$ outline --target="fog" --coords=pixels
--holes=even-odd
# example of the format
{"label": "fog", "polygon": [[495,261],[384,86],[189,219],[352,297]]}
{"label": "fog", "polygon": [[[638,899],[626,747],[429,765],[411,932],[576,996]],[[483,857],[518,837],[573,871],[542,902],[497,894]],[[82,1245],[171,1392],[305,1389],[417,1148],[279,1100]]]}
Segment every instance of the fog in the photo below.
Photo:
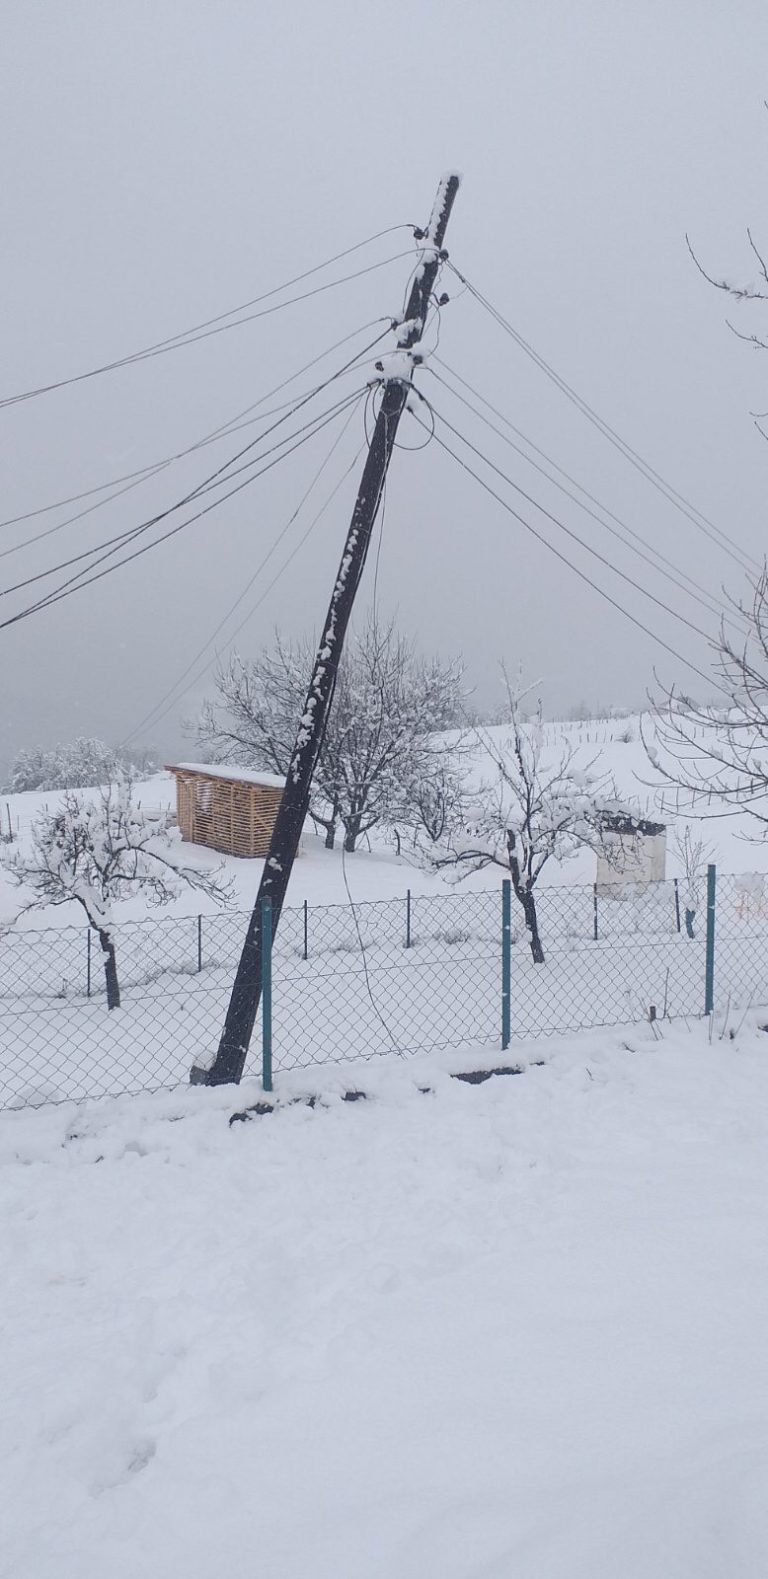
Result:
{"label": "fog", "polygon": [[[388,226],[426,223],[440,173],[454,167],[463,175],[446,242],[453,262],[557,371],[686,498],[758,561],[764,554],[763,507],[768,451],[749,414],[768,408],[768,361],[726,328],[768,333],[768,309],[731,303],[696,272],[684,235],[712,273],[755,279],[745,226],[768,251],[766,61],[768,12],[750,0],[613,3],[393,0],[390,5],[137,1],[129,6],[73,0],[57,8],[9,0],[4,9],[3,397],[78,374],[218,316]],[[444,417],[608,561],[600,563],[494,474],[482,473],[526,520],[621,607],[614,607],[490,497],[442,448],[407,417],[390,472],[383,529],[360,593],[361,614],[372,597],[428,650],[463,653],[479,705],[500,701],[498,660],[523,667],[552,713],[581,703],[639,706],[659,678],[705,695],[717,619],[620,544],[463,408],[430,371],[418,383],[436,410],[436,434],[460,450]],[[236,645],[246,655],[279,628],[293,635],[316,629],[325,610],[352,503],[364,427],[360,406],[302,511],[289,522],[341,427],[332,425],[243,491],[123,569],[0,632],[0,770],[20,747],[94,733],[114,742],[132,735],[171,758],[211,681],[200,667]],[[400,310],[415,254],[407,229],[387,235],[287,294],[392,259],[342,286],[193,345],[0,409],[4,522],[182,450],[257,400],[343,335]],[[645,541],[721,600],[745,591],[739,563],[650,486],[540,371],[448,270],[442,272],[439,356]],[[61,525],[91,499],[0,530],[3,619],[72,575],[78,566],[14,592],[8,589],[166,509],[256,435],[251,428],[183,460],[77,521]],[[142,721],[189,667],[192,681],[148,727]],[[374,327],[321,364],[323,377],[380,331]],[[284,527],[286,534],[231,618],[218,627]],[[340,489],[300,547],[315,512],[336,483]],[[312,384],[308,373],[274,402]]]}

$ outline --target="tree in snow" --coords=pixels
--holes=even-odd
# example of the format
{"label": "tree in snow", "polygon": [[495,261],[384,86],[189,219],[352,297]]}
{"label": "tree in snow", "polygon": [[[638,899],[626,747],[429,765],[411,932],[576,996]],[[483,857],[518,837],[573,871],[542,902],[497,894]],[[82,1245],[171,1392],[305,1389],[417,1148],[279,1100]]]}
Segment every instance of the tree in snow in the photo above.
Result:
{"label": "tree in snow", "polygon": [[110,782],[122,771],[137,770],[148,775],[157,771],[157,763],[152,754],[143,749],[114,748],[97,738],[79,737],[73,741],[59,744],[47,749],[39,747],[17,752],[5,789],[10,793],[21,793],[38,789],[49,790],[96,786]]}
{"label": "tree in snow", "polygon": [[[325,830],[327,848],[333,848],[339,827],[343,829],[345,851],[354,852],[361,837],[380,823],[400,821],[411,787],[432,784],[437,780],[450,748],[440,744],[439,735],[458,723],[462,702],[462,664],[422,659],[410,641],[396,632],[393,622],[381,625],[373,616],[345,647],[328,724],[313,785],[310,813],[316,825]],[[287,774],[315,652],[308,641],[291,642],[276,635],[274,647],[247,662],[235,654],[216,676],[217,698],[206,703],[196,729],[199,746],[212,759]]]}
{"label": "tree in snow", "polygon": [[230,888],[220,868],[208,872],[178,863],[172,853],[177,832],[172,826],[170,812],[144,810],[135,799],[130,778],[126,777],[100,790],[95,798],[88,798],[76,790],[66,790],[56,810],[41,812],[32,824],[31,849],[4,856],[1,862],[18,885],[32,895],[23,909],[40,909],[75,901],[82,907],[103,951],[107,1000],[110,1010],[121,1006],[113,918],[113,903],[139,892],[150,905],[162,906],[174,899],[185,884],[224,904],[229,900]]}
{"label": "tree in snow", "polygon": [[714,800],[713,814],[722,815],[723,803],[735,812],[745,810],[756,824],[759,838],[768,832],[768,568],[764,567],[754,584],[750,603],[736,603],[730,621],[723,620],[718,638],[715,670],[723,697],[722,704],[699,703],[671,688],[655,705],[651,718],[643,722],[641,733],[647,756],[658,776],[656,785],[668,784],[684,794],[691,808],[705,817]]}
{"label": "tree in snow", "polygon": [[684,897],[685,925],[687,936],[693,939],[695,917],[704,897],[705,891],[707,868],[713,857],[712,847],[707,845],[703,837],[694,835],[689,825],[686,825],[682,833],[676,828],[674,836],[674,847],[682,869]]}
{"label": "tree in snow", "polygon": [[501,739],[483,730],[476,730],[477,743],[491,763],[492,776],[467,796],[462,819],[449,828],[439,847],[421,847],[427,863],[439,870],[452,870],[458,876],[496,864],[508,874],[524,918],[533,961],[539,965],[545,959],[537,912],[536,890],[543,871],[551,860],[564,861],[583,847],[611,849],[603,833],[603,820],[622,810],[609,779],[592,774],[593,763],[585,769],[577,767],[575,749],[565,740],[554,755],[545,749],[544,728],[540,704],[533,717],[523,716],[524,691],[513,689],[505,674],[510,722],[508,735]]}

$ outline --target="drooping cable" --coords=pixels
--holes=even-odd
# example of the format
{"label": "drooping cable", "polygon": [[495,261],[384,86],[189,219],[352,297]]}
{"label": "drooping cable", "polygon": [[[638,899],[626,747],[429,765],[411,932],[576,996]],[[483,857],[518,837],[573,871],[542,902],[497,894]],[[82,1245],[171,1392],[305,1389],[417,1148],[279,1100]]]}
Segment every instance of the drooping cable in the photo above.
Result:
{"label": "drooping cable", "polygon": [[[185,448],[130,472],[110,479],[103,483],[29,511],[0,521],[0,529],[15,525],[91,497],[135,480],[137,485],[173,463],[218,440],[240,430],[235,424],[249,425],[242,421],[327,357],[368,329],[384,323],[388,326],[358,353],[357,361],[363,359],[387,334],[391,319],[379,317],[366,323],[335,342],[234,416]],[[38,541],[83,518],[101,505],[98,504],[59,523],[47,531],[26,539],[0,553],[1,559]],[[250,419],[255,422],[272,413],[266,412]],[[353,368],[354,362],[347,365]]]}
{"label": "drooping cable", "polygon": [[146,531],[211,488],[229,472],[230,476],[238,474],[230,469],[247,454],[262,444],[263,440],[311,401],[317,394],[321,393],[352,367],[357,360],[356,356],[346,362],[323,382],[304,394],[268,428],[242,448],[212,473],[168,508],[131,528],[76,555],[4,590],[0,596],[19,589],[95,554],[102,548],[127,542]]}
{"label": "drooping cable", "polygon": [[257,313],[251,313],[231,323],[235,315],[276,295],[394,230],[412,228],[406,225],[393,227],[363,241],[263,294],[175,335],[154,343],[140,350],[104,363],[80,373],[1,398],[0,409],[26,401],[68,386],[86,381],[103,374],[177,349],[268,315],[368,274],[410,254],[410,248],[349,274],[330,281]]}
{"label": "drooping cable", "polygon": [[761,568],[753,556],[706,516],[669,482],[624,439],[608,423],[534,348],[449,259],[448,265],[476,300],[502,329],[566,397],[635,469],[706,537],[731,558],[735,558],[741,569],[752,575]]}
{"label": "drooping cable", "polygon": [[295,442],[256,471],[201,510],[178,524],[162,535],[94,575],[88,574],[94,565],[89,566],[71,580],[77,584],[67,583],[56,589],[45,598],[0,623],[1,630],[31,616],[92,584],[157,547],[212,511],[225,501],[243,490],[279,463],[322,429],[351,402],[360,397],[363,391],[357,390],[343,401],[338,403],[319,420],[307,426]]}
{"label": "drooping cable", "polygon": [[[708,685],[722,690],[713,675],[708,675],[649,627],[596,582],[543,535],[443,439],[439,431],[435,431],[434,438],[441,448],[446,451],[463,471],[474,479],[484,491],[488,494],[532,536],[580,579],[616,610],[620,614],[673,657],[699,676]],[[414,413],[416,420],[426,427],[418,413]]]}
{"label": "drooping cable", "polygon": [[[291,515],[282,526],[239,594],[195,653],[176,680],[139,721],[122,743],[127,744],[146,728],[152,728],[199,682],[215,660],[216,654],[202,666],[202,670],[198,667],[205,654],[214,646],[220,634],[251,591],[269,562],[287,535],[340,445],[365,396],[361,393],[351,408],[340,430]],[[359,450],[349,466],[315,515],[310,525],[260,597],[250,608],[228,639],[231,643],[280,578],[336,495],[359,454]]]}
{"label": "drooping cable", "polygon": [[[714,598],[707,590],[653,546],[575,479],[537,444],[459,374],[439,357],[433,357],[431,361],[436,362],[516,435],[573,487],[567,487],[529,455],[504,432],[499,429],[468,399],[430,366],[433,377],[528,464],[620,542],[709,613],[720,619],[733,613]],[[597,510],[584,503],[579,494],[596,506]]]}
{"label": "drooping cable", "polygon": [[484,454],[430,402],[435,416],[465,445],[524,499],[581,548],[659,608],[707,642],[711,642],[711,635],[661,599],[602,554],[525,490]]}

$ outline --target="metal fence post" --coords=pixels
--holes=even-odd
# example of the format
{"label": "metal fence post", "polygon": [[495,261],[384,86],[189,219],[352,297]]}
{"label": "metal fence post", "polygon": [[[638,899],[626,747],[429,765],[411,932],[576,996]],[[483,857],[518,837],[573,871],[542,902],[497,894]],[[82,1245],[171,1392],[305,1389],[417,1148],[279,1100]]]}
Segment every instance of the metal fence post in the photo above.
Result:
{"label": "metal fence post", "polygon": [[596,943],[599,937],[598,914],[598,886],[596,881],[593,886],[593,939]]}
{"label": "metal fence post", "polygon": [[262,897],[261,908],[262,946],[261,951],[262,978],[261,985],[262,1034],[262,1085],[265,1092],[272,1092],[272,905],[271,896]]}
{"label": "metal fence post", "polygon": [[715,930],[716,898],[716,865],[709,864],[707,871],[706,947],[705,988],[705,1002],[704,1013],[706,1017],[714,1012]]}
{"label": "metal fence post", "polygon": [[303,958],[306,962],[308,958],[308,903],[305,898],[303,905]]}
{"label": "metal fence post", "polygon": [[502,1050],[508,1050],[511,1037],[511,883],[508,878],[502,881]]}
{"label": "metal fence post", "polygon": [[412,943],[411,930],[411,890],[408,889],[406,895],[406,938],[405,947],[410,948]]}
{"label": "metal fence post", "polygon": [[199,974],[202,970],[202,915],[199,914],[197,918],[197,970]]}
{"label": "metal fence post", "polygon": [[674,899],[675,907],[676,929],[679,934],[681,931],[681,918],[679,894],[679,883],[677,877],[674,880]]}
{"label": "metal fence post", "polygon": [[91,931],[90,926],[87,929],[86,988],[86,994],[89,999],[91,996]]}

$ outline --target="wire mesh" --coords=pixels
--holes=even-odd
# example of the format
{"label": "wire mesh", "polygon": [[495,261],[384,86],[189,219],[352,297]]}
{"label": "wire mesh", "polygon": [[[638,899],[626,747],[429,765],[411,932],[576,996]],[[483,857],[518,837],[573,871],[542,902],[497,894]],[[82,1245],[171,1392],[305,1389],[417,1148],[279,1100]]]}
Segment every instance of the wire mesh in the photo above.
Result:
{"label": "wire mesh", "polygon": [[768,877],[761,874],[717,875],[714,953],[715,1008],[723,1012],[729,1007],[741,1010],[768,1004],[768,973],[766,969],[766,940],[768,936]]}
{"label": "wire mesh", "polygon": [[[0,932],[0,1107],[145,1091],[186,1083],[192,1062],[207,1062],[215,1052],[246,927],[244,914],[223,913],[122,923],[114,928],[121,993],[121,1009],[108,1011],[99,939],[85,927]],[[502,908],[500,892],[458,890],[449,893],[343,905],[287,907],[283,912],[273,949],[273,1063],[276,1071],[397,1052],[405,1055],[437,1048],[500,1044],[502,980]],[[673,882],[596,889],[591,885],[546,888],[536,896],[545,961],[534,965],[520,907],[512,899],[511,1032],[513,1040],[644,1019],[701,1015],[705,1010],[706,896],[696,905],[689,937]],[[715,1003],[718,1010],[768,1004],[768,876],[718,876],[715,929]],[[247,1070],[259,1072],[260,1027],[256,1024]]]}

